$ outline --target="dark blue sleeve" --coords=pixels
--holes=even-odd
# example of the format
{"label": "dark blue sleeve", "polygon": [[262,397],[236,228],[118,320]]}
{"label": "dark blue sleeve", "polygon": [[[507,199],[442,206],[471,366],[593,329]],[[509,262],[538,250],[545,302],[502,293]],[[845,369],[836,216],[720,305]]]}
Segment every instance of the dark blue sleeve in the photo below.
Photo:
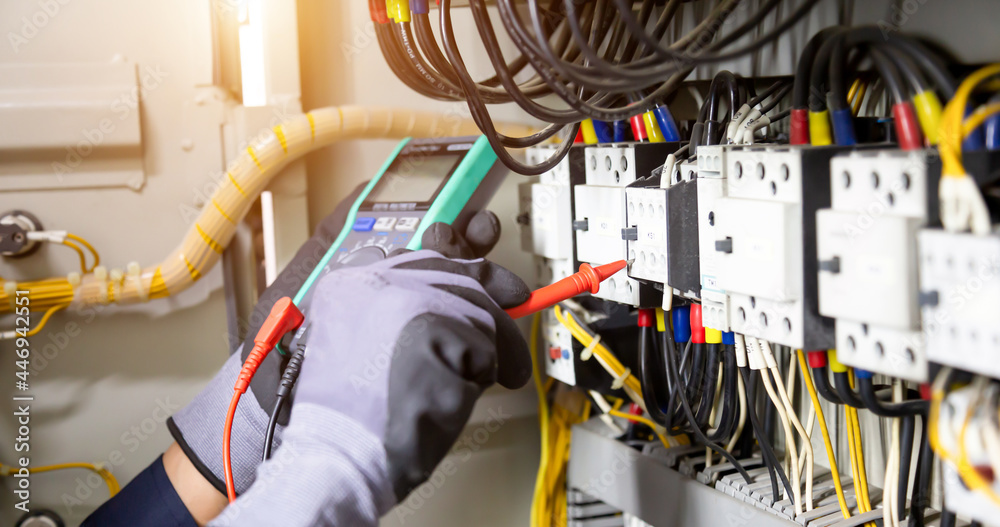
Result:
{"label": "dark blue sleeve", "polygon": [[134,479],[114,497],[105,503],[84,521],[81,527],[197,527],[196,523],[181,500],[167,476],[161,456]]}

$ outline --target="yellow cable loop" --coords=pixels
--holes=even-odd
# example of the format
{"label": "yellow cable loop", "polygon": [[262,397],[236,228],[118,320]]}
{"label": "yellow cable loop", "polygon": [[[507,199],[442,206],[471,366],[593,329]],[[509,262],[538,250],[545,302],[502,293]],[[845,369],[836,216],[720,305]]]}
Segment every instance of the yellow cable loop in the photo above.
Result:
{"label": "yellow cable loop", "polygon": [[[29,467],[31,473],[34,474],[73,469],[79,469],[88,470],[95,473],[100,476],[107,486],[109,491],[109,497],[114,497],[120,490],[120,485],[115,476],[108,470],[91,463],[64,463],[38,467]],[[13,467],[0,464],[0,476],[7,477],[14,473]]]}
{"label": "yellow cable loop", "polygon": [[646,425],[653,430],[665,448],[670,448],[670,446],[666,439],[661,433],[657,432],[658,428],[662,428],[646,417],[634,415],[611,409],[608,413],[610,415],[626,419],[630,421]]}
{"label": "yellow cable loop", "polygon": [[966,175],[962,160],[961,148],[962,132],[962,122],[968,102],[970,96],[977,86],[1000,73],[1000,64],[994,64],[982,68],[969,76],[962,82],[953,98],[947,104],[942,114],[939,149],[943,165],[942,175],[949,177],[962,177]]}
{"label": "yellow cable loop", "polygon": [[79,243],[88,249],[94,258],[94,263],[86,272],[92,272],[94,268],[100,265],[101,261],[99,253],[92,244],[82,237],[68,232],[65,237]]}
{"label": "yellow cable loop", "polygon": [[804,384],[809,394],[821,431],[831,470],[831,474],[834,483],[840,509],[845,519],[851,517],[850,508],[847,504],[843,488],[840,479],[839,471],[832,443],[822,407],[812,380],[803,350],[798,350],[797,354]]}
{"label": "yellow cable loop", "polygon": [[79,260],[81,273],[87,273],[88,269],[86,263],[86,257],[83,249],[71,241],[67,240],[63,240],[61,244],[68,247],[72,249],[77,253]]}

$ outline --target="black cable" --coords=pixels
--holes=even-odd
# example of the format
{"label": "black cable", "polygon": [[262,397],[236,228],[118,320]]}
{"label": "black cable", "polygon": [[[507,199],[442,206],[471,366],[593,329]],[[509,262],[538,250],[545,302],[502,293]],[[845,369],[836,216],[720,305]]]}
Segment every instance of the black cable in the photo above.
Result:
{"label": "black cable", "polygon": [[666,366],[661,359],[663,355],[657,354],[652,341],[653,327],[640,327],[639,358],[639,368],[642,396],[649,416],[656,424],[665,425],[669,419],[665,412],[671,410],[669,406],[661,404],[659,394],[670,391],[663,377],[666,373]]}
{"label": "black cable", "polygon": [[736,363],[734,345],[725,345],[722,357],[723,380],[722,397],[722,409],[719,419],[719,425],[713,434],[709,434],[709,439],[716,441],[730,438],[734,432],[738,422],[737,409],[739,404],[738,375]]}
{"label": "black cable", "polygon": [[818,367],[813,367],[814,384],[817,391],[823,398],[832,403],[838,405],[842,405],[844,404],[840,397],[836,394],[831,386],[827,372],[828,368],[825,366],[820,366]]}
{"label": "black cable", "polygon": [[298,378],[306,352],[306,342],[310,326],[306,326],[298,335],[297,348],[288,361],[276,392],[276,400],[267,425],[263,450],[262,461],[266,461],[270,458],[276,430],[278,419]]}
{"label": "black cable", "polygon": [[[535,166],[526,165],[514,159],[506,150],[507,146],[522,148],[535,145],[559,132],[563,127],[551,125],[544,130],[526,138],[510,138],[498,133],[482,101],[469,95],[475,90],[475,83],[472,79],[457,48],[450,12],[450,0],[443,0],[439,9],[441,13],[442,36],[447,55],[460,79],[474,120],[503,164],[515,172],[525,175],[539,175],[552,169],[564,158],[573,144],[573,139],[569,139],[547,160]],[[572,126],[571,137],[575,136],[579,129],[579,123]]]}
{"label": "black cable", "polygon": [[886,403],[880,400],[876,393],[871,378],[857,377],[857,384],[861,399],[865,407],[877,415],[884,417],[901,417],[917,415],[926,416],[929,409],[929,402],[921,399],[911,400],[895,403]]}
{"label": "black cable", "polygon": [[747,105],[754,108],[780,89],[786,86],[791,87],[791,84],[782,80],[778,80],[759,94],[751,98]]}
{"label": "black cable", "polygon": [[761,114],[765,114],[773,109],[792,91],[792,85],[785,85],[765,104],[759,110]]}
{"label": "black cable", "polygon": [[747,414],[761,450],[763,458],[771,479],[772,496],[776,502],[780,496],[778,489],[777,479],[780,479],[789,500],[794,494],[780,462],[775,454],[770,442],[765,434],[757,415],[756,408],[756,378],[751,375],[747,367],[740,367],[739,371],[743,379],[746,391],[747,401]]}
{"label": "black cable", "polygon": [[941,512],[940,518],[939,527],[955,527],[957,518],[955,513],[944,508]]}
{"label": "black cable", "polygon": [[934,462],[934,454],[928,440],[928,428],[927,421],[923,420],[922,432],[916,470],[917,475],[914,483],[911,498],[910,515],[908,527],[924,527],[924,511],[930,505],[929,488]]}
{"label": "black cable", "polygon": [[834,384],[837,394],[844,403],[854,408],[865,408],[864,402],[861,399],[850,386],[849,376],[847,372],[834,372]]}
{"label": "black cable", "polygon": [[901,426],[900,437],[900,463],[898,477],[898,494],[897,513],[901,519],[905,519],[906,509],[907,492],[911,468],[912,453],[915,436],[915,417],[902,417],[900,422]]}
{"label": "black cable", "polygon": [[705,345],[706,351],[706,368],[702,383],[701,394],[701,401],[696,414],[696,422],[698,427],[704,429],[708,426],[712,408],[714,407],[716,389],[720,367],[719,349],[722,344],[712,344],[710,343]]}
{"label": "black cable", "polygon": [[[692,430],[700,442],[718,453],[734,466],[744,479],[747,484],[752,484],[753,480],[739,461],[726,450],[714,442],[708,439],[704,432],[698,426],[693,426]],[[676,357],[672,350],[672,346],[668,346],[666,350],[667,354],[666,362],[668,366],[667,371],[668,375],[673,377],[672,382],[677,383],[679,379],[679,373],[677,369]],[[681,405],[688,420],[692,424],[696,422],[694,413],[685,397],[680,398]]]}

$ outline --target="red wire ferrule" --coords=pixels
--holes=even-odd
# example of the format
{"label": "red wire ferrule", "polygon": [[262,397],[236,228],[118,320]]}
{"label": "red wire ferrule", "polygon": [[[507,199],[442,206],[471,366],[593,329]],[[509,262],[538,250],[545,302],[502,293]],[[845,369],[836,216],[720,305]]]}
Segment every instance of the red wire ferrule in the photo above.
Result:
{"label": "red wire ferrule", "polygon": [[634,139],[637,143],[646,140],[647,136],[642,114],[638,115],[635,115],[630,118],[630,122],[633,133]]}
{"label": "red wire ferrule", "polygon": [[389,22],[389,19],[385,1],[383,0],[369,0],[370,17],[373,22],[379,24],[385,24]]}
{"label": "red wire ferrule", "polygon": [[809,121],[808,109],[792,109],[790,116],[790,144],[797,145],[810,144]]}
{"label": "red wire ferrule", "polygon": [[702,319],[702,306],[699,304],[691,304],[690,309],[691,333],[691,342],[695,344],[702,344],[706,342],[706,334]]}
{"label": "red wire ferrule", "polygon": [[655,311],[652,309],[638,309],[638,327],[652,327],[654,323],[655,319]]}
{"label": "red wire ferrule", "polygon": [[808,363],[811,368],[815,368],[826,367],[828,364],[828,358],[826,350],[819,350],[817,351],[808,351],[807,354]]}
{"label": "red wire ferrule", "polygon": [[923,140],[919,125],[919,122],[914,109],[911,103],[907,101],[893,105],[892,111],[899,143],[901,149],[906,150],[917,150],[923,148]]}

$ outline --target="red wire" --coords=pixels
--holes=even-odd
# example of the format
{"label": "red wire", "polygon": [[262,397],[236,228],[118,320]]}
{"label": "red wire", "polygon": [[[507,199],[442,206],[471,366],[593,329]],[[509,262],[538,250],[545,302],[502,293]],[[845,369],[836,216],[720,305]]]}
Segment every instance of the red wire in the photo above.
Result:
{"label": "red wire", "polygon": [[232,398],[225,423],[223,442],[223,458],[224,472],[228,501],[231,503],[236,500],[236,496],[234,479],[231,460],[231,451],[230,447],[232,431],[235,415],[242,393],[237,390]]}

